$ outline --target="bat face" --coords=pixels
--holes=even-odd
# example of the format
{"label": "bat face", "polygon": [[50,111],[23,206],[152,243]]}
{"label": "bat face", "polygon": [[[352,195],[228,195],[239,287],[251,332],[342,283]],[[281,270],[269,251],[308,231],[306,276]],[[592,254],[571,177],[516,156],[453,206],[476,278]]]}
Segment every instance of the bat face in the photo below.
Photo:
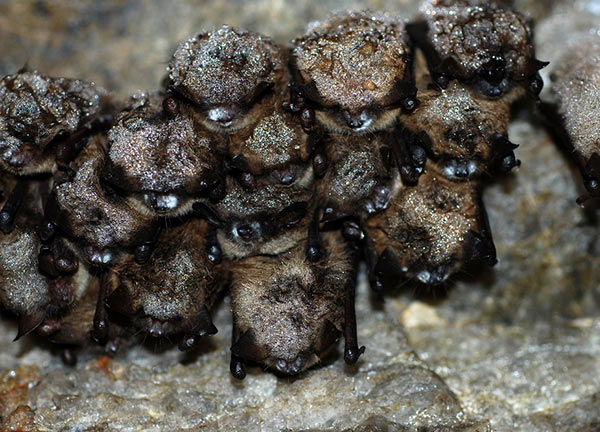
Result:
{"label": "bat face", "polygon": [[452,81],[446,89],[429,89],[419,94],[420,104],[413,113],[400,117],[405,130],[399,138],[409,142],[420,141],[419,145],[424,146],[433,163],[428,163],[429,168],[437,171],[449,179],[460,181],[479,176],[483,172],[490,170],[495,162],[499,162],[508,170],[517,163],[513,151],[514,146],[507,139],[510,106],[503,101],[484,99],[475,97],[470,89],[456,81]]}
{"label": "bat face", "polygon": [[306,234],[310,220],[310,205],[313,193],[310,189],[296,183],[289,186],[261,182],[251,194],[242,188],[235,180],[228,178],[227,183],[227,194],[223,200],[214,205],[215,212],[221,224],[217,232],[217,237],[225,255],[230,258],[239,258],[256,254],[277,254],[291,248]]}
{"label": "bat face", "polygon": [[325,233],[324,238],[328,253],[321,263],[311,263],[305,259],[305,242],[278,257],[257,257],[247,258],[233,264],[231,293],[233,318],[239,336],[233,340],[232,353],[242,359],[261,363],[283,374],[292,375],[302,372],[320,361],[332,348],[341,335],[344,325],[344,295],[348,281],[352,280],[352,259],[338,233]]}
{"label": "bat face", "polygon": [[410,109],[414,108],[416,89],[413,84],[410,72],[412,55],[407,36],[402,23],[384,15],[378,15],[368,12],[357,12],[347,14],[335,15],[314,27],[304,36],[295,40],[291,65],[296,88],[315,111],[317,121],[332,132],[346,134],[363,134],[387,128],[394,123],[402,108]]}
{"label": "bat face", "polygon": [[222,181],[222,160],[219,152],[224,146],[224,138],[216,134],[208,132],[193,120],[191,113],[173,99],[167,99],[164,104],[159,96],[144,94],[135,99],[135,105],[124,111],[117,117],[115,124],[108,133],[108,146],[107,163],[102,172],[102,176],[124,195],[135,208],[152,216],[177,216],[191,211],[194,199],[213,197],[218,191]]}
{"label": "bat face", "polygon": [[155,337],[183,333],[187,335],[186,340],[216,333],[216,329],[212,323],[209,313],[223,283],[219,267],[213,265],[207,258],[206,250],[207,222],[199,220],[192,219],[181,226],[163,231],[153,254],[145,264],[139,265],[130,257],[116,266],[112,272],[112,283],[114,290],[107,300],[109,307],[130,317],[135,327]]}
{"label": "bat face", "polygon": [[71,165],[75,175],[71,178],[58,179],[55,184],[46,209],[46,218],[59,228],[82,258],[93,266],[104,266],[114,264],[122,252],[141,244],[153,242],[156,231],[156,227],[151,217],[138,211],[107,185],[102,185],[99,176],[106,157],[106,138],[99,135],[94,137],[88,145]]}
{"label": "bat face", "polygon": [[256,123],[265,110],[271,110],[285,88],[288,80],[286,53],[281,47],[266,37],[251,32],[241,31],[225,26],[215,31],[199,35],[182,43],[173,56],[168,68],[170,84],[169,88],[191,102],[199,108],[204,126],[213,131],[228,134]]}
{"label": "bat face", "polygon": [[483,208],[480,202],[478,185],[468,182],[452,182],[435,173],[425,172],[419,179],[418,185],[401,189],[390,205],[388,211],[371,219],[366,222],[366,230],[374,245],[376,254],[379,258],[375,271],[384,274],[404,275],[426,284],[438,284],[443,282],[464,264],[473,261],[486,261],[493,265],[495,261],[495,250],[487,225]]}
{"label": "bat face", "polygon": [[331,135],[327,144],[329,165],[328,169],[323,177],[317,181],[316,191],[319,203],[323,210],[323,222],[329,222],[351,216],[358,216],[365,217],[384,210],[393,196],[399,184],[397,170],[390,168],[385,162],[391,152],[388,135],[376,134],[368,136],[340,136]]}
{"label": "bat face", "polygon": [[600,80],[600,36],[590,36],[582,40],[577,40],[573,46],[560,60],[552,75],[552,89],[558,98],[558,113],[568,142],[576,156],[584,178],[584,183],[591,196],[600,196],[600,128],[598,116],[589,114],[597,112],[599,102]]}
{"label": "bat face", "polygon": [[439,0],[427,4],[423,9],[423,21],[409,26],[408,30],[413,40],[424,49],[435,80],[444,88],[450,79],[457,79],[468,84],[479,93],[489,97],[506,97],[513,100],[522,94],[521,88],[528,89],[537,97],[542,88],[542,82],[537,71],[546,65],[535,59],[531,31],[524,17],[491,1],[483,0],[469,0],[455,1]]}
{"label": "bat face", "polygon": [[0,168],[17,175],[22,175],[51,172],[55,168],[57,144],[74,138],[75,133],[98,121],[107,105],[107,91],[88,82],[63,78],[53,79],[36,72],[18,72],[17,74],[5,76],[0,82]]}

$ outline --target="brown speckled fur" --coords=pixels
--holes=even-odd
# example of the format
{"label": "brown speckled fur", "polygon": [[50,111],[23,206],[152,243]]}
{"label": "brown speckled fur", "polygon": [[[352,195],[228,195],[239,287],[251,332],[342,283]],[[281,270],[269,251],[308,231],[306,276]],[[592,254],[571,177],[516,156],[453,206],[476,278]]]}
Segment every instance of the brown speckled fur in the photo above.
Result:
{"label": "brown speckled fur", "polygon": [[[365,134],[388,128],[394,124],[403,104],[407,98],[414,98],[416,91],[411,78],[411,63],[412,51],[402,22],[396,17],[366,11],[336,14],[321,22],[315,23],[304,36],[294,40],[292,63],[295,85],[303,98],[309,101],[311,107],[315,109],[317,121],[327,130],[335,133],[348,134],[356,133]],[[360,118],[362,113],[362,127],[350,127],[346,117]]]}
{"label": "brown speckled fur", "polygon": [[[420,50],[416,56],[416,64],[420,71],[417,75],[417,84],[419,88],[419,105],[413,112],[400,115],[400,122],[407,132],[414,135],[426,134],[424,145],[431,160],[427,162],[428,168],[452,179],[477,176],[490,171],[494,162],[503,155],[503,151],[511,150],[497,148],[499,144],[498,136],[507,137],[510,111],[510,105],[506,98],[496,99],[485,99],[476,94],[468,87],[455,80],[450,82],[446,88],[440,88],[433,83]],[[461,165],[464,171],[456,176],[454,168]]]}
{"label": "brown speckled fur", "polygon": [[[350,216],[366,217],[373,213],[383,210],[394,194],[398,184],[398,171],[385,160],[391,158],[393,139],[392,134],[381,132],[367,136],[330,135],[327,139],[326,146],[329,166],[325,175],[316,181],[316,193],[318,204],[324,211],[328,208],[332,209],[331,214],[323,215],[329,220],[335,220]],[[383,194],[377,193],[383,189],[387,191]]]}
{"label": "brown speckled fur", "polygon": [[[223,224],[216,233],[225,256],[229,258],[240,258],[257,254],[277,254],[293,247],[298,241],[306,236],[310,220],[312,193],[310,189],[311,179],[306,180],[309,184],[305,186],[302,181],[288,186],[260,182],[255,191],[247,192],[233,179],[228,177],[227,184],[228,193],[225,198],[214,206],[216,213]],[[304,213],[299,221],[291,226],[287,227],[282,222],[281,214],[294,205],[304,205]],[[250,226],[253,230],[251,239],[243,240],[238,234],[237,228],[245,225]]]}
{"label": "brown speckled fur", "polygon": [[[216,132],[228,134],[253,127],[266,113],[270,113],[277,104],[281,104],[282,93],[286,92],[289,79],[286,50],[268,37],[251,32],[233,29],[227,25],[212,32],[201,34],[182,43],[174,54],[169,65],[169,82],[168,87],[175,95],[179,95],[192,102],[198,109],[204,126]],[[210,119],[210,110],[220,108],[231,110],[234,118],[226,125]]]}
{"label": "brown speckled fur", "polygon": [[[425,51],[430,69],[438,82],[444,83],[451,79],[457,79],[468,84],[480,94],[486,97],[507,97],[513,100],[523,93],[523,89],[527,89],[531,82],[539,78],[538,72],[545,64],[535,59],[532,32],[526,20],[522,15],[504,7],[500,3],[487,0],[461,0],[457,1],[435,0],[424,6],[422,17],[407,28],[412,39]],[[541,87],[534,92],[536,97]]]}
{"label": "brown speckled fur", "polygon": [[24,175],[36,173],[51,173],[56,167],[57,145],[62,143],[68,147],[80,138],[81,133],[87,134],[93,124],[101,121],[101,117],[111,110],[107,91],[93,83],[65,78],[51,78],[36,71],[22,71],[5,77],[0,81],[0,168],[18,175]]}
{"label": "brown speckled fur", "polygon": [[58,227],[62,233],[69,239],[78,255],[93,265],[106,265],[115,262],[118,256],[124,251],[133,249],[137,245],[154,240],[156,227],[151,217],[140,212],[128,204],[126,200],[107,188],[101,185],[99,175],[106,157],[106,138],[99,135],[93,138],[91,142],[71,165],[74,173],[72,178],[67,177],[56,182],[46,212],[46,217]]}
{"label": "brown speckled fur", "polygon": [[373,245],[376,255],[380,260],[380,268],[384,263],[380,258],[385,254],[388,268],[382,268],[383,273],[390,272],[416,278],[424,283],[441,283],[471,258],[472,232],[490,241],[485,215],[481,213],[480,188],[476,182],[452,182],[433,172],[425,172],[420,178],[417,186],[402,188],[391,203],[389,209],[384,213],[368,220],[365,225],[367,235]]}
{"label": "brown speckled fur", "polygon": [[194,201],[202,198],[207,199],[223,180],[222,154],[225,150],[225,138],[207,130],[194,120],[193,110],[173,100],[170,101],[174,112],[166,112],[163,108],[163,97],[159,94],[140,93],[131,98],[130,105],[117,116],[115,124],[108,133],[106,164],[102,170],[102,177],[126,194],[128,201],[140,211],[152,216],[177,216],[190,212]]}
{"label": "brown speckled fur", "polygon": [[164,230],[159,238],[156,248],[147,263],[142,265],[135,263],[131,255],[111,269],[111,291],[118,290],[114,304],[109,297],[109,305],[132,318],[133,326],[157,336],[167,335],[183,332],[192,333],[204,331],[197,319],[197,315],[203,306],[209,313],[219,293],[224,288],[225,276],[223,266],[215,266],[207,259],[206,248],[207,223],[201,220],[191,219],[180,226]]}
{"label": "brown speckled fur", "polygon": [[[251,334],[242,338],[252,338],[253,347],[240,346],[240,357],[262,363],[282,373],[298,373],[320,361],[326,354],[343,331],[344,323],[344,297],[348,281],[352,281],[354,272],[352,252],[335,231],[323,235],[327,252],[325,257],[319,264],[306,261],[303,242],[293,249],[276,257],[259,256],[245,259],[233,264],[231,295],[233,319],[240,335]],[[252,352],[243,352],[247,349]]]}

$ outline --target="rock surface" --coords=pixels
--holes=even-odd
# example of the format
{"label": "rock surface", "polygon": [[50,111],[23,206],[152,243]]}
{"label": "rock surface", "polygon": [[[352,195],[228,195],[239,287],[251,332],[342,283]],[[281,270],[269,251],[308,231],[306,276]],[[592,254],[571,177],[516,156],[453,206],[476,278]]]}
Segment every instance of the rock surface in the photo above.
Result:
{"label": "rock surface", "polygon": [[[516,152],[523,163],[519,171],[486,188],[485,199],[500,261],[493,270],[474,271],[440,291],[424,293],[410,283],[396,289],[383,304],[370,296],[363,277],[357,303],[360,340],[368,349],[356,367],[347,367],[339,357],[292,380],[253,368],[243,383],[231,379],[228,369],[230,330],[229,304],[221,304],[215,322],[220,331],[191,356],[150,342],[110,359],[92,352],[82,353],[77,368],[63,366],[56,351],[32,337],[11,343],[17,327],[7,316],[0,322],[0,430],[95,430],[118,431],[143,430],[311,430],[402,431],[425,430],[472,431],[600,431],[600,231],[591,211],[584,211],[574,203],[582,188],[578,174],[553,142],[542,123],[526,106],[516,114],[510,130],[511,140],[522,145]],[[307,22],[348,5],[338,0],[288,3],[281,0],[206,2],[200,7],[192,0],[164,3],[158,0],[98,1],[0,2],[0,74],[11,73],[25,64],[52,74],[92,79],[123,95],[140,88],[156,88],[163,75],[166,61],[178,41],[201,30],[226,23],[264,32],[284,42],[300,32]],[[600,29],[600,5],[597,1],[557,2],[550,12],[547,1],[517,0],[516,5],[539,20],[537,31],[540,59],[553,59],[572,33]],[[372,0],[355,6],[390,10],[410,17],[417,10],[416,1]]]}

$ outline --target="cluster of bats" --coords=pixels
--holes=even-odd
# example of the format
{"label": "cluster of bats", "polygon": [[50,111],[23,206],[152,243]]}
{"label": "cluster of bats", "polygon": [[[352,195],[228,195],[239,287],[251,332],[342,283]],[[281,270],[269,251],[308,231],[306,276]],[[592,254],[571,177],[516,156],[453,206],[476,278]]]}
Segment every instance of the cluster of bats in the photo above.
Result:
{"label": "cluster of bats", "polygon": [[[498,3],[474,0],[433,1],[424,6],[422,15],[409,25],[392,15],[364,12],[336,14],[311,26],[287,48],[264,36],[226,27],[185,40],[172,56],[162,91],[137,93],[121,102],[93,83],[21,71],[0,81],[0,304],[19,318],[18,338],[33,331],[55,343],[76,347],[94,340],[112,352],[139,333],[176,340],[181,350],[194,349],[203,337],[217,332],[209,314],[224,292],[230,296],[233,319],[231,373],[243,379],[246,363],[261,364],[284,374],[297,374],[322,360],[343,334],[345,362],[355,363],[365,348],[358,345],[354,301],[357,266],[364,259],[373,289],[381,290],[387,278],[413,278],[424,284],[440,284],[468,262],[495,263],[496,255],[481,198],[481,178],[518,166],[507,131],[511,103],[528,93],[536,101],[543,85],[538,70],[546,64],[535,59],[530,27],[521,15]],[[593,173],[599,156],[585,148],[580,153]],[[72,350],[66,350],[65,360],[73,361]]]}

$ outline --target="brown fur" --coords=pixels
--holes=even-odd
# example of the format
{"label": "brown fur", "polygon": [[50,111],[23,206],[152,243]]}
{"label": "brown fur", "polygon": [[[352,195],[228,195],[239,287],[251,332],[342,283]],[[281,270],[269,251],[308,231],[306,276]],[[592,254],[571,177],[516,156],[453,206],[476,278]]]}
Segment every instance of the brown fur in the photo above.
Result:
{"label": "brown fur", "polygon": [[[399,183],[397,170],[383,160],[390,157],[393,139],[390,133],[383,132],[367,136],[356,136],[330,135],[325,144],[327,151],[328,169],[324,176],[316,181],[316,192],[318,204],[323,209],[332,208],[331,215],[324,215],[330,220],[340,219],[349,216],[356,216],[364,218],[371,214],[383,210],[395,193]],[[387,192],[379,193],[383,188]]]}
{"label": "brown fur", "polygon": [[194,200],[210,196],[223,180],[222,156],[225,149],[225,139],[219,135],[208,131],[194,120],[194,114],[184,105],[173,100],[169,101],[177,112],[165,112],[161,95],[143,93],[131,99],[131,105],[118,115],[115,124],[108,133],[108,146],[106,164],[102,171],[102,176],[125,195],[133,206],[151,216],[177,216],[190,212]]}
{"label": "brown fur", "polygon": [[[179,95],[192,102],[198,109],[204,126],[216,132],[228,134],[253,127],[265,114],[273,111],[274,107],[282,102],[282,96],[287,90],[289,75],[287,69],[287,54],[285,49],[267,37],[255,33],[233,29],[228,26],[224,26],[212,32],[201,34],[182,43],[174,54],[169,66],[169,88],[175,95]],[[222,109],[230,111],[232,118],[228,123],[211,120],[211,110]]]}
{"label": "brown fur", "polygon": [[[411,48],[401,20],[385,15],[365,11],[336,14],[310,28],[306,34],[294,41],[292,67],[294,74],[295,85],[300,93],[316,111],[316,120],[330,132],[345,134],[367,134],[388,128],[393,125],[407,98],[414,98],[416,91],[411,78]],[[349,126],[350,117],[360,121],[358,126]]]}
{"label": "brown fur", "polygon": [[[229,258],[240,258],[260,254],[274,255],[290,249],[301,239],[305,237],[310,223],[312,195],[311,184],[295,183],[288,186],[260,181],[254,191],[249,192],[244,189],[231,176],[227,180],[227,194],[223,200],[213,206],[222,224],[216,234],[225,256]],[[241,227],[250,227],[252,231],[250,237],[245,240],[238,230]],[[295,214],[299,215],[300,219],[295,221]],[[298,208],[298,214],[294,209]]]}
{"label": "brown fur", "polygon": [[[552,88],[556,101],[556,106],[543,104],[542,107],[551,122],[551,126],[556,129],[579,166],[584,180],[584,184],[592,197],[600,197],[600,121],[597,114],[599,105],[600,77],[600,37],[596,35],[588,35],[571,42],[552,73]],[[580,202],[585,201],[586,197],[581,197]]]}
{"label": "brown fur", "polygon": [[229,142],[229,152],[232,159],[242,157],[246,166],[239,168],[256,176],[272,174],[272,180],[281,184],[285,174],[292,177],[287,182],[295,181],[303,166],[307,164],[310,155],[313,149],[309,137],[303,130],[296,117],[279,107],[272,112],[266,114],[253,128],[231,135]]}
{"label": "brown fur", "polygon": [[[6,309],[20,317],[19,337],[33,330],[46,319],[55,319],[63,314],[80,298],[83,286],[88,282],[88,271],[82,267],[72,275],[56,275],[49,277],[40,273],[38,269],[38,255],[40,251],[41,243],[35,231],[42,217],[43,197],[47,197],[50,181],[37,181],[29,180],[21,211],[16,220],[14,229],[7,235],[0,234],[0,302]],[[8,174],[3,174],[4,185],[15,183]],[[2,198],[0,205],[4,204],[5,198]]]}
{"label": "brown fur", "polygon": [[596,152],[600,152],[600,120],[596,114],[599,105],[600,79],[600,36],[594,35],[576,41],[559,61],[552,75],[552,89],[557,96],[560,114],[563,120],[567,134],[575,152],[586,161]]}
{"label": "brown fur", "polygon": [[126,200],[101,185],[99,175],[106,159],[106,138],[99,135],[94,137],[88,147],[83,150],[75,161],[71,164],[74,174],[72,178],[63,178],[54,185],[53,192],[46,210],[46,217],[57,226],[72,244],[76,252],[85,260],[93,265],[107,265],[115,262],[122,252],[133,249],[137,246],[154,240],[156,225],[151,217],[140,212],[128,204]]}
{"label": "brown fur", "polygon": [[99,291],[99,282],[97,278],[92,278],[87,283],[80,299],[73,305],[68,313],[60,319],[58,323],[60,327],[57,332],[50,334],[50,340],[56,343],[72,345],[83,345],[89,338],[94,329],[94,317],[96,310],[97,298]]}
{"label": "brown fur", "polygon": [[[42,203],[40,194],[42,184],[31,182],[27,186],[27,192],[23,201],[24,211],[20,212],[13,230],[10,234],[0,234],[0,303],[8,310],[18,315],[31,315],[45,310],[51,299],[49,288],[49,280],[37,272],[37,256],[40,246],[40,242],[35,232],[35,225],[41,217]],[[3,191],[0,201],[0,208],[4,205],[10,192],[16,184],[16,180],[11,174],[1,173],[0,178]]]}
{"label": "brown fur", "polygon": [[[447,88],[441,89],[433,84],[421,52],[418,52],[416,58],[417,67],[422,71],[417,76],[420,105],[411,113],[401,115],[400,121],[408,133],[414,135],[426,134],[428,138],[424,144],[432,161],[428,163],[428,168],[452,179],[463,177],[473,177],[489,171],[501,152],[498,146],[497,136],[507,136],[510,111],[510,104],[503,99],[495,100],[481,98],[470,89],[457,81],[450,82]],[[464,166],[460,176],[454,174],[457,166]]]}
{"label": "brown fur", "polygon": [[454,1],[438,0],[426,5],[422,17],[407,28],[414,41],[425,51],[430,69],[435,78],[444,77],[440,82],[456,79],[468,84],[479,93],[489,97],[501,97],[513,100],[522,95],[531,82],[539,78],[538,71],[545,64],[536,60],[531,29],[523,16],[493,1],[485,0],[468,0]]}
{"label": "brown fur", "polygon": [[147,263],[141,265],[134,262],[133,257],[128,257],[117,265],[111,272],[111,282],[112,290],[118,290],[113,308],[131,317],[134,325],[138,328],[156,335],[166,335],[184,332],[192,334],[206,329],[198,327],[197,315],[203,306],[209,313],[217,297],[224,285],[224,266],[215,266],[208,260],[206,251],[207,223],[200,220],[192,219],[178,227],[164,230],[161,234],[155,250]]}
{"label": "brown fur", "polygon": [[[319,362],[330,349],[344,328],[344,297],[348,281],[353,279],[354,263],[351,253],[337,232],[330,232],[323,235],[327,253],[323,260],[317,263],[308,262],[305,258],[305,241],[300,242],[295,248],[276,257],[259,256],[245,259],[232,264],[232,277],[231,298],[234,323],[242,338],[252,338],[252,347],[240,346],[240,357],[259,362],[286,374],[297,374]],[[233,352],[238,341],[234,340]]]}
{"label": "brown fur", "polygon": [[383,273],[403,274],[410,278],[415,277],[423,283],[439,283],[457,271],[474,254],[470,250],[472,239],[471,231],[487,239],[489,235],[481,202],[478,184],[471,182],[452,182],[433,172],[425,172],[419,179],[418,185],[402,188],[392,202],[386,212],[368,220],[365,225],[366,232],[373,244],[377,257],[385,256],[387,268],[382,269]]}
{"label": "brown fur", "polygon": [[56,153],[58,144],[81,139],[81,135],[89,134],[90,126],[100,121],[102,116],[111,109],[106,91],[92,83],[64,78],[51,78],[36,72],[21,71],[13,75],[9,75],[0,80],[0,169],[19,175],[52,172],[56,166]]}

